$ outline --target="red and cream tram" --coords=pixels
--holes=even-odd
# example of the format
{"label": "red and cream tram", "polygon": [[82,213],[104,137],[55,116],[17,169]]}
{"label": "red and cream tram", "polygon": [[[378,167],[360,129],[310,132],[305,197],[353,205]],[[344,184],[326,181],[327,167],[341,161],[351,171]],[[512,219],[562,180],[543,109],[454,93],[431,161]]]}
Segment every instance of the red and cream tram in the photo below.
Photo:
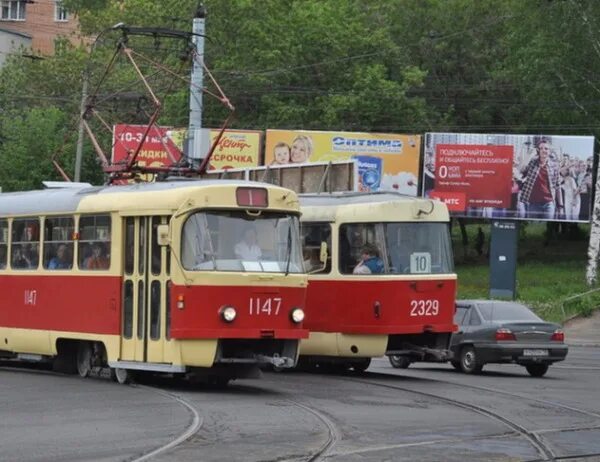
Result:
{"label": "red and cream tram", "polygon": [[309,335],[303,324],[307,279],[301,260],[298,199],[294,191],[254,182],[208,181],[183,181],[117,186],[70,188],[0,194],[0,355],[29,360],[54,360],[55,366],[87,376],[94,366],[109,366],[118,382],[127,382],[135,370],[171,373],[190,373],[221,384],[235,377],[253,376],[260,364],[290,367],[296,364],[299,340]]}
{"label": "red and cream tram", "polygon": [[301,226],[305,264],[309,277],[305,325],[310,331],[309,339],[300,343],[301,364],[316,366],[333,365],[362,371],[369,366],[371,358],[386,355],[403,366],[417,360],[447,360],[449,338],[455,327],[453,320],[455,310],[456,276],[453,270],[453,257],[448,226],[449,216],[446,206],[441,202],[389,193],[338,193],[334,194],[301,195]]}

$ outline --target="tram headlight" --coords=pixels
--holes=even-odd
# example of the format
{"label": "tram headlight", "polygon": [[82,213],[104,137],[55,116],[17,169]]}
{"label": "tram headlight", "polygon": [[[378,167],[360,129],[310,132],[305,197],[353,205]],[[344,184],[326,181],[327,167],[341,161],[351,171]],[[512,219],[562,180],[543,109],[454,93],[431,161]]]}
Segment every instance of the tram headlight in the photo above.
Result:
{"label": "tram headlight", "polygon": [[304,312],[301,308],[293,308],[290,313],[290,317],[293,322],[298,324],[302,322],[303,321],[305,317],[305,313]]}
{"label": "tram headlight", "polygon": [[237,315],[236,309],[234,307],[225,305],[226,306],[222,306],[219,310],[219,314],[223,321],[230,323],[234,321]]}

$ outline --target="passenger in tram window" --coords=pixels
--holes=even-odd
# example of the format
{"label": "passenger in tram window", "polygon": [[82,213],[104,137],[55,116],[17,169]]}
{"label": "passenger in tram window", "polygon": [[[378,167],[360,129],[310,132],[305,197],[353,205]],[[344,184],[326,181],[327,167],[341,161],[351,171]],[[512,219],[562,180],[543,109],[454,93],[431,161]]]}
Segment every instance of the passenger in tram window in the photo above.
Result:
{"label": "passenger in tram window", "polygon": [[48,269],[72,269],[72,258],[70,254],[69,250],[65,244],[59,244],[56,250],[56,254],[50,261],[48,265]]}
{"label": "passenger in tram window", "polygon": [[84,264],[85,269],[92,270],[97,270],[108,269],[110,262],[105,253],[104,247],[102,243],[98,242],[93,244],[92,251],[92,255],[88,258],[86,260]]}
{"label": "passenger in tram window", "polygon": [[39,229],[37,225],[35,224],[30,224],[25,228],[23,237],[23,241],[31,242],[34,241],[39,241]]}
{"label": "passenger in tram window", "polygon": [[261,258],[262,254],[262,250],[257,243],[257,231],[252,227],[248,227],[244,232],[242,240],[234,246],[234,252],[237,258],[242,260],[251,261],[257,261]]}
{"label": "passenger in tram window", "polygon": [[361,254],[361,260],[356,266],[353,271],[353,274],[380,274],[384,272],[384,265],[382,260],[379,256],[379,252],[376,246],[368,244],[363,247]]}
{"label": "passenger in tram window", "polygon": [[12,267],[18,269],[28,269],[33,266],[27,252],[25,252],[21,246],[14,246],[13,248],[12,263]]}

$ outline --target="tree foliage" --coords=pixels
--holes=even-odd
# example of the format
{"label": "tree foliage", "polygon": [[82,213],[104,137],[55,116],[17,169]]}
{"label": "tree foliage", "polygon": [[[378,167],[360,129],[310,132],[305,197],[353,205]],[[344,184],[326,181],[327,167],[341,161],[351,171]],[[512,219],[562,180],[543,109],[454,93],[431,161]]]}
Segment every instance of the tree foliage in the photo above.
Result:
{"label": "tree foliage", "polygon": [[[478,132],[544,132],[562,134],[595,134],[600,113],[598,75],[600,67],[600,3],[587,0],[477,0],[400,0],[396,1],[320,0],[205,0],[208,13],[205,61],[236,108],[235,127],[251,129],[284,128],[418,133],[444,130]],[[5,190],[39,186],[39,179],[55,175],[47,160],[57,143],[56,135],[69,133],[78,116],[82,77],[87,70],[93,83],[99,79],[109,59],[116,34],[111,27],[118,23],[190,30],[197,0],[65,0],[65,5],[78,14],[82,30],[94,44],[79,50],[62,41],[55,56],[33,61],[15,54],[0,71],[0,155],[8,168],[0,183]],[[185,84],[172,85],[173,76],[163,75],[153,80],[163,102],[161,125],[188,126],[189,92]],[[182,48],[149,39],[143,44],[142,51],[174,68],[178,64]],[[204,97],[203,126],[220,126],[226,113],[220,102]],[[101,176],[90,145],[86,143],[84,179],[98,181]],[[118,70],[111,92],[135,80],[132,68]],[[72,169],[75,138],[66,143],[60,163]],[[108,108],[115,117],[137,116],[121,109]],[[36,174],[24,168],[35,159]],[[189,75],[189,63],[179,72]],[[31,173],[31,181],[22,180]],[[94,58],[89,60],[90,47]]]}

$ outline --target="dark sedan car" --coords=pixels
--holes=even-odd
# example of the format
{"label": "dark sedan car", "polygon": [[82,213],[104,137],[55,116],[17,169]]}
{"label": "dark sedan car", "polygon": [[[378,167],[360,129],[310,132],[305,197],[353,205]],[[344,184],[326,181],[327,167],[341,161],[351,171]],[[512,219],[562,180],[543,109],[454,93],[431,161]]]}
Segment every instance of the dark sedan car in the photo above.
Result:
{"label": "dark sedan car", "polygon": [[520,303],[492,300],[462,300],[457,302],[455,322],[460,328],[452,335],[450,348],[453,355],[451,363],[455,368],[466,373],[479,373],[486,363],[514,363],[524,366],[531,376],[540,377],[545,374],[552,363],[564,360],[569,348],[564,342],[564,334],[559,325],[543,321],[528,308]]}

